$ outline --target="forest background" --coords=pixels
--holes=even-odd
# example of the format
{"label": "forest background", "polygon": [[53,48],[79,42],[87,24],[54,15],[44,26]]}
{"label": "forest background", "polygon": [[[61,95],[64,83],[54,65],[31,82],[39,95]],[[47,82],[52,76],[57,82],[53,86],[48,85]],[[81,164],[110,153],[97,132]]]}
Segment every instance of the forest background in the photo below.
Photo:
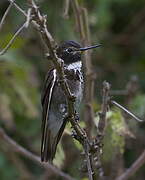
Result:
{"label": "forest background", "polygon": [[[87,9],[91,43],[92,44],[102,43],[102,48],[93,51],[92,56],[93,66],[93,70],[96,75],[94,101],[92,105],[95,112],[95,121],[97,121],[97,113],[100,109],[101,105],[102,92],[102,81],[107,80],[111,85],[110,95],[118,102],[142,119],[145,119],[145,53],[144,49],[145,45],[145,4],[144,0],[93,0],[89,1],[83,0],[78,0],[79,4]],[[44,55],[43,45],[38,37],[38,34],[31,25],[29,28],[25,29],[16,39],[9,50],[2,56],[0,56],[0,126],[3,127],[9,136],[24,147],[35,154],[40,155],[41,125],[41,107],[40,98],[44,79],[50,65]],[[145,123],[139,123],[125,114],[119,109],[115,107],[111,107],[106,117],[111,120],[105,133],[104,142],[104,148],[102,158],[102,164],[105,174],[113,179],[122,173],[125,169],[130,167],[143,151],[145,146],[144,136],[145,128]],[[48,172],[34,162],[11,150],[11,146],[5,142],[1,137],[0,139],[0,176],[1,180],[16,179],[62,179],[53,173]],[[58,43],[67,40],[81,41],[75,22],[75,18],[71,6],[67,15],[65,1],[51,0],[38,0],[37,4],[43,13],[47,14],[48,26],[49,31]],[[88,177],[78,169],[81,167],[82,158],[80,154],[82,149],[80,145],[73,140],[69,134],[72,132],[68,126],[63,137],[62,142],[59,146],[55,161],[56,165],[65,172],[75,178],[84,180]],[[19,27],[24,22],[25,18],[18,10],[12,7],[0,31],[0,48],[3,49]],[[143,180],[145,177],[145,168],[143,165],[130,179],[134,180],[136,179]],[[9,4],[7,0],[0,0],[0,19],[1,19]],[[25,0],[20,0],[16,3],[25,10],[29,7]],[[84,126],[83,121],[81,125]]]}

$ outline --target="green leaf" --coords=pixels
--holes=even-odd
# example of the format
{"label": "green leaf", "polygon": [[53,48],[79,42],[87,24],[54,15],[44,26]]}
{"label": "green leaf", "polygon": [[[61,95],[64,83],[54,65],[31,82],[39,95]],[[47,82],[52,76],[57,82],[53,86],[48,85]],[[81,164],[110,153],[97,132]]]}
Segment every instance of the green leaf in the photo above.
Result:
{"label": "green leaf", "polygon": [[112,111],[111,111],[107,114],[108,118],[108,122],[105,134],[104,141],[104,146],[103,150],[104,154],[103,157],[104,161],[110,161],[114,155],[114,152],[119,151],[117,152],[123,153],[124,151],[125,140],[124,137],[126,134],[127,130],[125,122],[123,117],[120,111],[115,109]]}

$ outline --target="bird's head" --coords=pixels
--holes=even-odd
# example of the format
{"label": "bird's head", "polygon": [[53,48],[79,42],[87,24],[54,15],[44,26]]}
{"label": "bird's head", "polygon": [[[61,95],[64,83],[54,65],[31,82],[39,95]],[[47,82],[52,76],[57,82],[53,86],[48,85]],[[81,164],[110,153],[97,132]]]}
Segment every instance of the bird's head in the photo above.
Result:
{"label": "bird's head", "polygon": [[99,47],[101,46],[100,44],[98,45],[86,47],[83,48],[80,44],[74,41],[73,41],[69,40],[71,41],[66,41],[60,45],[57,49],[57,54],[59,58],[63,59],[65,64],[68,64],[80,61],[81,60],[81,56],[82,52],[83,52],[90,49]]}

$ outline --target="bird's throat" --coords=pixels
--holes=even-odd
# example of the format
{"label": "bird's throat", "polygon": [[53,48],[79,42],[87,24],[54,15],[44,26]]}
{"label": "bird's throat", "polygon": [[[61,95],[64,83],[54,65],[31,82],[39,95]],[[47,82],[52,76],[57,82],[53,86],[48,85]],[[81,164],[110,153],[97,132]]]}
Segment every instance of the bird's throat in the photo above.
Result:
{"label": "bird's throat", "polygon": [[82,66],[82,62],[80,61],[76,62],[75,62],[68,65],[67,68],[69,70],[73,69],[76,70],[81,70]]}

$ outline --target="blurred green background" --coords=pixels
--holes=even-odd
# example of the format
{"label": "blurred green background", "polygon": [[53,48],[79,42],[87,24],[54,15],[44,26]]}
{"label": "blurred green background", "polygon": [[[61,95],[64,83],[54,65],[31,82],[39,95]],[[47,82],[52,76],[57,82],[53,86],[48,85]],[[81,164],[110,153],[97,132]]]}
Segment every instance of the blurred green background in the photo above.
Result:
{"label": "blurred green background", "polygon": [[[114,99],[121,103],[130,109],[141,118],[145,120],[145,24],[145,0],[93,0],[89,1],[85,0],[79,0],[79,4],[87,8],[88,12],[92,44],[101,43],[103,47],[94,51],[92,55],[93,67],[97,75],[95,93],[94,108],[97,112],[100,108],[102,83],[105,79],[110,82]],[[0,57],[0,126],[4,128],[8,134],[20,144],[40,156],[41,120],[41,110],[40,95],[44,78],[49,66],[49,62],[45,59],[43,45],[40,40],[38,33],[31,26],[24,30],[16,39],[11,48],[4,55]],[[104,141],[105,147],[104,146],[103,163],[105,173],[113,179],[126,168],[129,167],[144,149],[145,145],[144,137],[145,123],[140,124],[122,114],[117,108],[112,107],[112,109],[108,115],[109,122],[107,130],[107,136]],[[0,180],[19,179],[46,179],[61,180],[61,177],[57,177],[41,168],[33,162],[11,151],[9,146],[5,142],[1,141],[0,152]],[[71,6],[69,12],[69,18],[64,18],[64,1],[53,0],[53,2],[49,0],[39,0],[37,3],[44,14],[47,14],[48,24],[48,29],[58,43],[65,40],[75,40],[80,42],[79,35],[75,26],[74,16]],[[64,141],[59,146],[55,164],[66,172],[78,179],[87,180],[86,175],[82,173],[78,170],[81,165],[82,158],[80,158],[79,152],[81,148],[66,132],[63,138]],[[13,7],[9,13],[3,26],[0,32],[0,48],[2,49],[25,20],[25,17]],[[134,180],[137,178],[140,180],[145,180],[145,165],[130,179]],[[9,4],[6,0],[0,0],[0,20]],[[15,1],[26,11],[28,7],[26,0]],[[70,132],[69,126],[66,130]],[[116,164],[118,158],[121,160]]]}

